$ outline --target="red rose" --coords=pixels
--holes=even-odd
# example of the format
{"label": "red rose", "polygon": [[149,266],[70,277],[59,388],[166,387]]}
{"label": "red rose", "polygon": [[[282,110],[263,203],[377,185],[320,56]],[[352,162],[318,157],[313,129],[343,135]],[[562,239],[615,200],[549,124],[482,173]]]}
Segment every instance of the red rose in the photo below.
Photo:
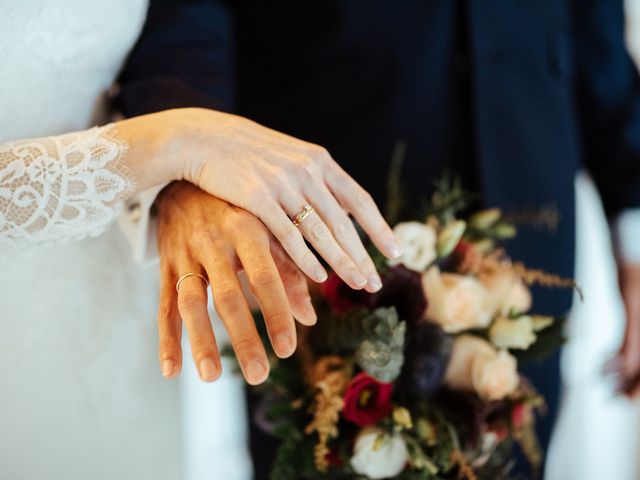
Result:
{"label": "red rose", "polygon": [[391,397],[393,390],[393,384],[379,382],[363,372],[352,379],[347,388],[344,397],[344,404],[343,415],[345,419],[361,427],[365,427],[374,424],[390,414],[392,409],[391,401]]}
{"label": "red rose", "polygon": [[353,308],[365,303],[366,297],[362,292],[353,290],[344,282],[338,276],[335,272],[331,272],[325,282],[320,285],[320,290],[322,295],[327,301],[332,310],[337,314],[341,315]]}

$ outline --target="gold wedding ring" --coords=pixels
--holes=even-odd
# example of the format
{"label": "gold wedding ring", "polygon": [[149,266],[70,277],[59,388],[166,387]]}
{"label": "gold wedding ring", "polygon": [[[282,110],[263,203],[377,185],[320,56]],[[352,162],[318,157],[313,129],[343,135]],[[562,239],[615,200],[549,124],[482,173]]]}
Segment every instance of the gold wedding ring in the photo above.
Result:
{"label": "gold wedding ring", "polygon": [[293,220],[294,225],[297,227],[310,215],[315,211],[313,207],[308,204],[303,207],[302,211],[295,216]]}
{"label": "gold wedding ring", "polygon": [[205,288],[209,288],[208,287],[210,283],[208,279],[204,276],[200,274],[196,273],[188,273],[179,278],[176,284],[176,290],[179,294],[180,283],[181,285],[182,281],[188,278],[193,276],[198,277],[205,283]]}

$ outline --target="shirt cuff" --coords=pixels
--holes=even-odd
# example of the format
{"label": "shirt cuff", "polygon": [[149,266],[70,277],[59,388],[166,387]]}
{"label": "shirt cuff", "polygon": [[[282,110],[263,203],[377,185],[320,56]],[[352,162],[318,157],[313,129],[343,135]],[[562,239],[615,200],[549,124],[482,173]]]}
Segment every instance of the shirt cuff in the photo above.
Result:
{"label": "shirt cuff", "polygon": [[622,211],[612,222],[612,231],[614,247],[617,259],[623,262],[640,264],[640,208]]}
{"label": "shirt cuff", "polygon": [[158,257],[156,237],[157,227],[157,219],[152,213],[152,207],[158,194],[169,182],[145,190],[126,202],[125,206],[125,210],[118,220],[119,225],[131,245],[134,259],[137,263],[146,264],[154,262]]}

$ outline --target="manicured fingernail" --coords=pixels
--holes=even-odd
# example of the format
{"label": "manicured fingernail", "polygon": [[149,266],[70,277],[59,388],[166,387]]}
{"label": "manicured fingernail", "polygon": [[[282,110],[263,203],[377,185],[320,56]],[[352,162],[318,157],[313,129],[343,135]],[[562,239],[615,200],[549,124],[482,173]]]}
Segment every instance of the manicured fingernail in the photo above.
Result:
{"label": "manicured fingernail", "polygon": [[389,243],[387,247],[389,256],[393,259],[397,259],[401,256],[401,252],[398,245],[395,241],[393,241]]}
{"label": "manicured fingernail", "polygon": [[265,366],[262,361],[258,358],[253,358],[247,363],[245,367],[245,371],[247,379],[250,383],[256,383],[260,382],[263,378],[267,370]]}
{"label": "manicured fingernail", "polygon": [[201,360],[199,366],[201,379],[207,381],[211,381],[218,377],[219,371],[214,361],[210,357],[206,357]]}
{"label": "manicured fingernail", "polygon": [[284,332],[286,333],[281,333],[276,336],[275,340],[276,348],[281,355],[287,355],[291,354],[294,347],[293,341],[290,333]]}
{"label": "manicured fingernail", "polygon": [[358,287],[363,287],[367,282],[366,278],[358,272],[353,272],[351,276],[351,278],[354,284]]}
{"label": "manicured fingernail", "polygon": [[172,377],[175,372],[176,366],[174,361],[170,359],[166,359],[162,361],[161,367],[162,373],[165,378],[169,378]]}
{"label": "manicured fingernail", "polygon": [[328,275],[325,269],[321,267],[317,267],[314,272],[314,276],[316,281],[320,283],[321,283],[327,280],[328,276]]}
{"label": "manicured fingernail", "polygon": [[382,288],[382,284],[381,280],[377,274],[373,274],[368,277],[368,283],[371,287],[373,290],[377,291],[381,289]]}

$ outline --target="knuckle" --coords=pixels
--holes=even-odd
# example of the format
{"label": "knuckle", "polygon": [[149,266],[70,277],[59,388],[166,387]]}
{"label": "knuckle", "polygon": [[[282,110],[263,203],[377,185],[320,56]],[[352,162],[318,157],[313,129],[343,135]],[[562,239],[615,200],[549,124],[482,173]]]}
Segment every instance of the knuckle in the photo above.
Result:
{"label": "knuckle", "polygon": [[192,339],[190,339],[191,349],[195,357],[198,357],[210,354],[213,352],[213,345],[211,340],[208,336],[200,334],[201,335],[194,335]]}
{"label": "knuckle", "polygon": [[320,164],[333,159],[327,149],[319,145],[311,144],[309,150],[309,156],[315,164]]}
{"label": "knuckle", "polygon": [[210,238],[209,232],[202,228],[198,228],[196,231],[191,234],[190,239],[192,244],[197,247],[202,247],[206,245],[209,245],[211,241],[211,236]]}
{"label": "knuckle", "polygon": [[164,336],[159,339],[159,350],[161,357],[164,357],[174,355],[178,349],[180,345],[178,339],[173,336]]}
{"label": "knuckle", "polygon": [[188,290],[182,294],[179,298],[178,304],[180,309],[191,309],[199,306],[206,301],[206,293],[196,290]]}
{"label": "knuckle", "polygon": [[273,168],[267,176],[267,182],[272,188],[276,188],[278,189],[288,184],[289,182],[289,178],[287,173],[284,169],[280,168]]}
{"label": "knuckle", "polygon": [[312,252],[307,248],[305,252],[301,255],[300,260],[300,264],[306,267],[312,267],[316,265],[317,260]]}
{"label": "knuckle", "polygon": [[258,288],[264,288],[272,284],[276,279],[274,273],[266,266],[262,265],[257,267],[250,272],[248,272],[250,282],[254,286]]}
{"label": "knuckle", "polygon": [[283,309],[273,309],[263,312],[264,318],[265,323],[273,327],[284,327],[287,325],[289,318],[289,312]]}
{"label": "knuckle", "polygon": [[340,256],[337,262],[338,268],[342,270],[352,269],[354,266],[350,258],[345,255],[340,255]]}
{"label": "knuckle", "polygon": [[354,233],[354,227],[352,222],[350,218],[345,215],[339,219],[336,223],[335,227],[336,231],[336,235],[341,239],[345,239],[350,236]]}
{"label": "knuckle", "polygon": [[286,249],[291,249],[299,246],[300,244],[301,236],[299,231],[293,223],[289,223],[281,229],[278,236],[281,242]]}
{"label": "knuckle", "polygon": [[158,311],[157,317],[158,323],[163,323],[169,321],[174,315],[175,311],[173,305],[169,303],[164,303],[159,306]]}
{"label": "knuckle", "polygon": [[239,234],[246,234],[254,229],[256,225],[255,217],[249,214],[245,214],[245,212],[239,212],[234,215],[229,224],[230,230]]}
{"label": "knuckle", "polygon": [[218,288],[214,294],[214,300],[217,306],[222,308],[235,309],[239,307],[242,300],[242,293],[232,286],[223,284]]}
{"label": "knuckle", "polygon": [[254,337],[249,335],[243,334],[232,340],[233,345],[234,349],[239,356],[246,354],[252,353],[258,350],[259,341]]}
{"label": "knuckle", "polygon": [[369,208],[373,202],[371,195],[363,189],[359,188],[353,192],[352,197],[353,203],[356,208],[363,209]]}
{"label": "knuckle", "polygon": [[250,188],[247,193],[246,196],[249,206],[255,211],[259,211],[261,208],[270,197],[268,189],[264,186],[255,186],[257,187]]}
{"label": "knuckle", "polygon": [[329,240],[331,236],[329,230],[322,222],[318,221],[311,224],[310,231],[311,237],[315,240],[319,242],[325,242]]}

